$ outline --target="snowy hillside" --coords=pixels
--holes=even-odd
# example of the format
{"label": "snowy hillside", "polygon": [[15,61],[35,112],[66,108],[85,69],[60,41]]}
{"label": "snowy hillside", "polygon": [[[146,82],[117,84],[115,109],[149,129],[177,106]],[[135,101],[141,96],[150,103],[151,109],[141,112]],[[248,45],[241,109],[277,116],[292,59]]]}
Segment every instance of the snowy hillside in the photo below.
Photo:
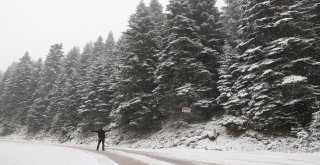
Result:
{"label": "snowy hillside", "polygon": [[[170,148],[193,149],[224,151],[264,151],[289,152],[320,152],[320,142],[311,141],[306,137],[301,136],[297,138],[286,136],[275,136],[265,135],[252,130],[242,134],[239,136],[235,136],[227,131],[225,127],[222,127],[221,120],[214,121],[197,124],[189,124],[178,122],[174,122],[158,132],[142,135],[138,133],[133,133],[126,132],[126,134],[116,131],[107,134],[107,138],[106,142],[111,146],[118,145],[123,147],[136,148],[150,148],[155,149]],[[95,136],[90,140],[86,139],[93,145],[95,144]]]}

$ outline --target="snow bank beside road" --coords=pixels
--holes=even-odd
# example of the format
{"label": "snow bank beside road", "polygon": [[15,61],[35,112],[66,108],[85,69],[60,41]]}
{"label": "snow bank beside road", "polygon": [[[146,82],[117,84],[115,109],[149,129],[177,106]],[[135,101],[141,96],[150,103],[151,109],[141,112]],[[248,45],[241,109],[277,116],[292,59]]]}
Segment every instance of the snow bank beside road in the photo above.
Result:
{"label": "snow bank beside road", "polygon": [[115,165],[116,163],[109,159],[101,155],[69,148],[37,144],[32,143],[28,144],[25,143],[7,142],[0,141],[0,157],[1,155],[0,164],[3,165]]}
{"label": "snow bank beside road", "polygon": [[[189,124],[185,123],[182,125],[174,121],[172,125],[164,126],[162,130],[152,133],[143,135],[141,134],[129,132],[121,132],[113,131],[107,134],[107,138],[106,140],[107,146],[114,146],[128,148],[133,148],[140,149],[138,148],[161,149],[171,148],[180,149],[197,149],[202,150],[225,151],[263,151],[286,152],[320,152],[320,141],[309,141],[303,138],[298,138],[287,136],[268,136],[252,130],[249,130],[238,136],[233,136],[229,134],[225,127],[221,125],[225,120],[221,119],[203,123]],[[219,133],[219,136],[214,141],[209,139],[209,136]],[[86,143],[84,144],[91,144],[92,146],[96,145],[96,139],[94,141]]]}

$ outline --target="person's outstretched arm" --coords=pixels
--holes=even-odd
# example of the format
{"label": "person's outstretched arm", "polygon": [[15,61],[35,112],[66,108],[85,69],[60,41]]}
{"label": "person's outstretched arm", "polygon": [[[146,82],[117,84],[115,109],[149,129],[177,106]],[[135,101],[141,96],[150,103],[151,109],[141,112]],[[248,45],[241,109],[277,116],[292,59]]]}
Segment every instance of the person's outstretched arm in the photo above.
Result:
{"label": "person's outstretched arm", "polygon": [[106,130],[103,131],[105,132],[110,132],[112,130],[110,129]]}

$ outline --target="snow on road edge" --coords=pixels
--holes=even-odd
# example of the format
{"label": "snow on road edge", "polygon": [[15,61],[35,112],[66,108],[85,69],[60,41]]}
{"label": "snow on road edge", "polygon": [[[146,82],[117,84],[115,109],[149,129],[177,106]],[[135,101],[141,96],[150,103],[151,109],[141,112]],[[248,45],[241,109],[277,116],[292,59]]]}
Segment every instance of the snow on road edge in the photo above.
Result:
{"label": "snow on road edge", "polygon": [[161,149],[157,150],[149,149],[127,149],[121,148],[127,150],[155,153],[166,157],[177,158],[181,159],[206,163],[215,163],[225,165],[223,164],[234,165],[293,165],[320,165],[320,153],[283,153],[279,152],[257,151],[253,152],[233,151],[212,151],[198,150],[176,149]]}

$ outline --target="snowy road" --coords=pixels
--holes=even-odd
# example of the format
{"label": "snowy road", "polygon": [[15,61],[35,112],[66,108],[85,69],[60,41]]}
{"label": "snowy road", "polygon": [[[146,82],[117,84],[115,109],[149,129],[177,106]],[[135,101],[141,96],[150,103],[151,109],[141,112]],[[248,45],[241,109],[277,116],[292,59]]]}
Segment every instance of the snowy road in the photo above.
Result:
{"label": "snowy road", "polygon": [[202,165],[211,165],[215,164],[228,165],[320,165],[320,153],[298,153],[292,154],[286,153],[264,152],[228,152],[216,151],[194,150],[175,149],[153,150],[110,149],[103,152],[101,151],[98,152],[91,149],[72,146],[67,147],[52,145],[46,145],[42,144],[10,142],[0,141],[0,165],[71,165],[112,165],[116,164],[123,165]]}
{"label": "snowy road", "polygon": [[0,165],[112,165],[117,163],[101,155],[90,152],[86,152],[75,149],[70,148],[66,148],[54,146],[38,144],[30,143],[8,142],[0,141]]}
{"label": "snowy road", "polygon": [[[0,139],[0,165],[68,165],[172,165],[176,164],[187,165],[200,165],[203,163],[199,163],[189,160],[188,161],[177,158],[151,154],[153,153],[146,152],[115,150],[110,149],[103,152],[85,148],[81,148],[72,146],[67,146],[51,145],[30,143],[24,142],[15,142],[1,141]],[[213,164],[211,163],[205,163],[208,164]]]}

